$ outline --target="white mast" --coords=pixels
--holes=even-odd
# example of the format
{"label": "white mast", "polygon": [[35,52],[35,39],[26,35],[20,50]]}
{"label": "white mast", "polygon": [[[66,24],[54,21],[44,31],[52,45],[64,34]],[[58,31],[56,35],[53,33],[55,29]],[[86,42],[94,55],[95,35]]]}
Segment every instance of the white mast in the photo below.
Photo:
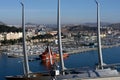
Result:
{"label": "white mast", "polygon": [[48,44],[48,48],[50,59],[50,63],[52,67],[53,64],[53,59],[51,49],[49,45]]}
{"label": "white mast", "polygon": [[63,75],[64,73],[64,67],[65,69],[64,64],[63,55],[62,51],[62,47],[61,34],[61,30],[60,17],[60,0],[58,0],[58,6],[57,17],[57,21],[58,33],[58,41],[59,53],[60,57],[61,69]]}
{"label": "white mast", "polygon": [[100,3],[96,0],[95,1],[97,5],[97,25],[98,33],[97,34],[98,38],[97,36],[98,46],[98,52],[99,64],[99,68],[102,69],[103,69],[103,60],[101,47],[101,43],[100,30]]}
{"label": "white mast", "polygon": [[28,56],[26,52],[26,42],[25,44],[26,39],[25,36],[26,38],[25,33],[25,26],[24,17],[25,19],[24,14],[24,5],[21,1],[20,3],[22,7],[22,28],[23,34],[22,32],[23,38],[23,48],[24,60],[24,75],[27,76],[28,76],[29,72],[29,67],[28,60]]}

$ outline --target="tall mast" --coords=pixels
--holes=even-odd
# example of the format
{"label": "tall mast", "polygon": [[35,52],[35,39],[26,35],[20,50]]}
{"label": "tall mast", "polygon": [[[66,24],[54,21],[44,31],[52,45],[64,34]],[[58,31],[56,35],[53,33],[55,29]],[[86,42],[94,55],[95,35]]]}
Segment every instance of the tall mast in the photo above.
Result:
{"label": "tall mast", "polygon": [[24,17],[25,19],[24,14],[24,4],[22,2],[20,3],[22,7],[22,29],[23,41],[23,49],[24,61],[24,74],[26,77],[29,73],[29,67],[28,60],[28,56],[26,52],[26,45],[25,40],[26,42],[25,30],[25,26]]}
{"label": "tall mast", "polygon": [[51,54],[51,50],[50,45],[48,45],[48,49],[50,58],[50,64],[53,65],[53,59],[51,58],[53,58]]}
{"label": "tall mast", "polygon": [[60,0],[58,0],[58,6],[57,17],[57,21],[58,33],[58,41],[59,53],[60,57],[61,69],[63,75],[64,73],[64,67],[65,69],[64,64],[63,57],[62,48],[61,35],[61,30],[60,17]]}
{"label": "tall mast", "polygon": [[97,5],[97,25],[98,33],[97,34],[98,38],[97,36],[98,46],[98,52],[99,64],[99,68],[102,69],[103,69],[103,60],[101,47],[101,43],[100,30],[100,3],[96,0],[95,1]]}

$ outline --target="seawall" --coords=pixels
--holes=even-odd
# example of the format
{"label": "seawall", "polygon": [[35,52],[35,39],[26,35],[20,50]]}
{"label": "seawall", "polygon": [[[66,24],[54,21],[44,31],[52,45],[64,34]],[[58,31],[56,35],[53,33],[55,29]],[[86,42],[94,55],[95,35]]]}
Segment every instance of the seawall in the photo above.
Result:
{"label": "seawall", "polygon": [[[90,51],[97,50],[97,48],[93,48],[87,47],[85,48],[78,48],[70,50],[66,53],[71,54],[73,54],[85,52]],[[120,42],[119,44],[112,45],[108,45],[106,46],[102,45],[103,50],[105,48],[109,48],[116,47],[120,46]]]}

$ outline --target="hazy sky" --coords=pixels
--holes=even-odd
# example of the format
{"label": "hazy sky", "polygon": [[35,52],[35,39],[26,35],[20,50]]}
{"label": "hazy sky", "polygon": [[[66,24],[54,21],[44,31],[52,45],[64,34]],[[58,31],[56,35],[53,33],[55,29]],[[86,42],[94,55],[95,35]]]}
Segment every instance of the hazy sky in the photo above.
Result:
{"label": "hazy sky", "polygon": [[[76,23],[76,24],[88,22],[96,22],[96,5],[94,1],[95,0],[61,0],[61,21],[63,24],[66,23]],[[25,7],[25,11],[26,23],[28,22],[41,24],[45,23],[46,24],[56,24],[56,20],[57,6],[57,0],[23,0],[24,2]],[[0,21],[1,21],[8,24],[20,24],[21,22],[21,8],[20,1],[23,1],[21,0],[0,0]],[[97,0],[100,2],[101,6],[101,21],[104,22],[120,22],[120,0]]]}

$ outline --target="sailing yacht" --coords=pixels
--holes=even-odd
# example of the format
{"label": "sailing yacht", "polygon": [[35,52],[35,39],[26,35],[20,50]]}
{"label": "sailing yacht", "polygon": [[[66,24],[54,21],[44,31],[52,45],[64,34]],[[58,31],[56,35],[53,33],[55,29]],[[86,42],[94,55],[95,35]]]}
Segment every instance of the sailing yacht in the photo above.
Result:
{"label": "sailing yacht", "polygon": [[98,30],[97,32],[98,36],[97,34],[98,38],[97,37],[98,45],[98,51],[99,63],[96,67],[96,69],[85,68],[73,69],[66,69],[64,66],[63,58],[62,53],[62,49],[61,45],[62,47],[61,40],[61,34],[60,36],[61,31],[60,28],[61,30],[60,25],[60,0],[58,0],[58,17],[57,15],[58,19],[57,20],[58,24],[56,25],[58,25],[59,33],[59,52],[61,56],[61,74],[56,76],[55,77],[56,80],[120,80],[120,73],[115,69],[110,68],[110,66],[104,64],[103,61],[102,54],[101,45],[100,30],[100,11],[99,7],[100,5],[98,1],[96,0],[95,1],[95,2],[97,5],[97,26]]}
{"label": "sailing yacht", "polygon": [[[26,57],[24,58],[25,64],[24,63],[25,67],[25,74],[20,76],[7,76],[6,79],[9,80],[120,80],[120,76],[119,72],[115,69],[112,69],[103,64],[102,54],[101,47],[100,31],[100,23],[99,4],[97,0],[95,0],[95,1],[97,5],[97,19],[98,35],[98,46],[99,44],[98,48],[99,58],[99,63],[97,67],[96,68],[96,69],[85,68],[73,69],[66,69],[64,66],[64,62],[62,52],[61,34],[60,16],[60,0],[58,0],[58,13],[57,18],[58,34],[59,34],[58,37],[59,46],[60,62],[61,64],[60,75],[58,70],[59,70],[57,65],[55,64],[52,65],[53,66],[50,72],[50,76],[49,74],[37,73],[39,74],[30,73],[29,70],[28,62],[27,61],[27,55],[26,55],[25,50],[25,44],[23,49],[24,53],[24,57],[25,55]],[[23,9],[24,7],[24,6],[21,2]],[[24,16],[23,18],[23,24],[24,22]],[[51,64],[52,64],[52,58],[51,60]],[[25,33],[25,31],[23,30],[24,32],[22,33]],[[23,25],[24,27],[24,24]],[[106,67],[108,68],[105,68]]]}
{"label": "sailing yacht", "polygon": [[23,66],[24,71],[24,75],[8,76],[4,77],[7,79],[5,80],[50,80],[51,77],[49,73],[33,73],[29,70],[28,57],[28,56],[26,52],[26,45],[25,40],[26,42],[25,35],[25,30],[24,17],[24,5],[21,1],[22,9],[22,22],[23,36],[23,49],[24,59],[23,63],[24,67]]}

